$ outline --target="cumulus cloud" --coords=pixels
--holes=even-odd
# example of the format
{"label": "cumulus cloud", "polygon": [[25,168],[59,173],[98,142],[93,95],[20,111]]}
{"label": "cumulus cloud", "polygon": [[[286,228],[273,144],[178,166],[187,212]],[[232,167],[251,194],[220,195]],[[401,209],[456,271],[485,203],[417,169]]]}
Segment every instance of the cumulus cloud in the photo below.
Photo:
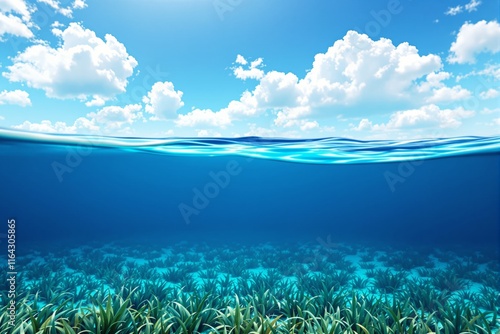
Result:
{"label": "cumulus cloud", "polygon": [[448,102],[462,100],[469,98],[472,95],[470,91],[458,85],[451,87],[444,86],[433,90],[433,95],[426,99],[426,102],[431,103]]}
{"label": "cumulus cloud", "polygon": [[4,34],[9,34],[20,37],[31,38],[34,36],[31,30],[33,25],[31,21],[31,13],[33,12],[33,8],[29,7],[24,0],[0,0],[0,42],[2,39]]}
{"label": "cumulus cloud", "polygon": [[197,132],[197,136],[200,137],[220,137],[222,136],[220,132],[212,130],[206,129],[202,129]]}
{"label": "cumulus cloud", "polygon": [[291,127],[300,124],[300,120],[305,118],[311,114],[311,108],[307,106],[298,106],[300,107],[284,108],[278,112],[274,121],[274,125],[281,127]]}
{"label": "cumulus cloud", "polygon": [[73,3],[72,7],[75,9],[82,9],[87,7],[87,5],[85,1],[86,0],[75,0]]}
{"label": "cumulus cloud", "polygon": [[3,90],[0,94],[0,105],[8,104],[13,105],[18,105],[23,107],[31,105],[31,101],[27,92],[21,90],[17,90],[11,91]]}
{"label": "cumulus cloud", "polygon": [[500,91],[492,88],[491,88],[486,91],[484,91],[479,94],[481,99],[485,99],[484,100],[488,99],[492,99],[497,97],[500,95]]}
{"label": "cumulus cloud", "polygon": [[[263,59],[259,58],[249,63],[244,57],[238,54],[235,63],[240,65],[232,68],[234,75],[238,78],[243,80],[250,79],[260,79],[264,76],[264,71],[259,67],[263,67]],[[248,68],[242,68],[248,64]]]}
{"label": "cumulus cloud", "polygon": [[389,128],[402,128],[419,126],[424,125],[437,125],[441,128],[455,128],[461,125],[461,119],[470,117],[474,115],[474,111],[466,110],[462,107],[460,107],[453,109],[441,109],[436,105],[432,104],[421,107],[422,108],[403,111],[399,111],[392,115],[391,116],[389,122],[385,125]]}
{"label": "cumulus cloud", "polygon": [[276,137],[277,133],[276,129],[272,129],[261,127],[254,123],[249,123],[251,124],[248,124],[249,129],[245,134],[244,132],[243,136],[249,136],[268,137]]}
{"label": "cumulus cloud", "polygon": [[53,123],[49,120],[43,120],[39,123],[33,123],[29,121],[24,121],[22,124],[13,126],[13,128],[23,130],[36,132],[53,133],[65,133],[69,134],[80,133],[95,132],[99,131],[99,127],[92,121],[86,118],[81,117],[76,120],[73,125],[69,125],[64,122],[57,122]]}
{"label": "cumulus cloud", "polygon": [[101,109],[97,112],[93,112],[86,115],[93,123],[101,124],[103,125],[108,129],[116,129],[120,128],[124,125],[134,123],[135,121],[143,119],[142,108],[141,104],[135,104],[131,105],[128,105],[124,107],[114,106],[108,106]]}
{"label": "cumulus cloud", "polygon": [[53,122],[49,120],[44,120],[38,123],[35,122],[25,121],[21,124],[12,127],[18,129],[37,132],[54,133],[66,133],[70,134],[79,133],[105,133],[118,130],[123,130],[124,126],[130,125],[139,120],[143,120],[142,107],[139,103],[123,107],[117,106],[107,106],[95,112],[88,113],[85,117],[79,117],[71,124],[64,122]]}
{"label": "cumulus cloud", "polygon": [[177,120],[175,121],[176,125],[183,127],[193,127],[203,125],[223,128],[231,124],[231,118],[228,112],[223,110],[216,112],[209,109],[195,109],[190,112],[186,114],[182,114],[178,116]]}
{"label": "cumulus cloud", "polygon": [[496,21],[488,21],[483,20],[474,24],[468,22],[462,25],[457,35],[456,39],[452,44],[450,48],[450,55],[447,60],[451,63],[457,63],[461,64],[468,63],[474,63],[476,55],[480,53],[487,52],[494,54],[500,52],[500,43],[498,42],[500,39],[500,24]]}
{"label": "cumulus cloud", "polygon": [[316,121],[302,121],[300,125],[300,129],[303,131],[308,131],[314,129],[319,128],[319,123]]}
{"label": "cumulus cloud", "polygon": [[174,86],[171,82],[158,82],[153,85],[151,91],[147,95],[143,97],[143,102],[146,104],[145,107],[146,112],[154,115],[153,120],[161,119],[174,119],[177,115],[177,110],[181,108],[184,104],[182,100],[183,91],[175,91]]}
{"label": "cumulus cloud", "polygon": [[434,104],[429,104],[416,109],[405,110],[396,112],[391,115],[388,122],[384,124],[374,124],[369,120],[365,118],[360,121],[358,125],[353,127],[353,130],[360,131],[383,131],[409,129],[415,129],[425,127],[456,128],[462,124],[461,119],[468,118],[474,116],[475,112],[470,110],[467,110],[462,107],[451,109],[442,109]]}
{"label": "cumulus cloud", "polygon": [[[417,49],[407,43],[402,43],[396,46],[388,39],[372,40],[365,34],[349,31],[343,39],[337,41],[324,53],[316,54],[310,71],[300,80],[295,74],[272,71],[256,74],[255,69],[261,64],[260,59],[251,63],[241,55],[237,56],[235,63],[240,65],[241,69],[238,75],[242,78],[260,78],[253,91],[245,91],[239,100],[231,101],[226,108],[216,111],[205,109],[196,109],[184,115],[179,115],[176,122],[178,126],[194,126],[201,125],[226,127],[236,120],[259,115],[267,111],[273,112],[276,116],[275,125],[281,127],[297,126],[306,129],[316,125],[308,117],[313,115],[317,108],[336,106],[348,106],[375,101],[411,100],[415,95],[417,88],[415,82],[429,74],[438,71],[442,65],[440,57],[432,54],[420,55]],[[417,92],[423,101],[435,95],[434,101],[463,98],[467,92],[458,86],[448,90],[446,86],[438,80],[439,84],[435,84],[426,91]]]}
{"label": "cumulus cloud", "polygon": [[83,101],[90,100],[99,101],[108,100],[120,93],[125,92],[129,77],[133,74],[134,69],[137,65],[137,61],[127,53],[126,47],[113,36],[108,33],[103,41],[91,30],[83,28],[79,23],[71,23],[64,31],[54,28],[56,35],[61,39],[61,44],[57,49],[45,44],[39,44],[31,46],[13,58],[13,65],[8,66],[8,72],[4,72],[3,76],[7,78],[12,82],[22,82],[31,87],[44,90],[49,98],[70,99],[76,98]]}
{"label": "cumulus cloud", "polygon": [[351,104],[362,98],[378,99],[383,98],[399,98],[408,96],[410,88],[415,80],[429,73],[440,69],[442,64],[439,56],[432,54],[421,56],[416,48],[405,42],[395,47],[390,40],[383,38],[377,41],[371,40],[367,35],[349,31],[343,39],[335,42],[326,53],[316,55],[312,68],[301,83],[305,90],[311,103],[320,104],[334,103],[343,104]]}

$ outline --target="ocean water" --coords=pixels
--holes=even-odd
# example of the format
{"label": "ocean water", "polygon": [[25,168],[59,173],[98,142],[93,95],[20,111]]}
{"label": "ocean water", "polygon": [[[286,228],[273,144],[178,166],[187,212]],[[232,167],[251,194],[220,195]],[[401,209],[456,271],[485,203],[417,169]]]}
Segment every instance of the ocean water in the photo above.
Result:
{"label": "ocean water", "polygon": [[[355,332],[383,332],[382,327],[394,332],[451,332],[495,333],[499,325],[500,292],[500,137],[468,137],[410,141],[358,141],[340,138],[309,140],[288,140],[251,137],[235,139],[193,138],[150,139],[52,135],[0,130],[0,248],[0,267],[6,277],[1,286],[4,317],[0,318],[1,333],[40,332],[93,332],[126,333],[214,333],[245,332],[241,323],[230,317],[238,306],[249,333]],[[97,307],[120,309],[121,305],[127,306],[116,327],[104,322],[107,313]],[[404,317],[396,319],[398,306]],[[14,299],[15,311],[9,308]]]}

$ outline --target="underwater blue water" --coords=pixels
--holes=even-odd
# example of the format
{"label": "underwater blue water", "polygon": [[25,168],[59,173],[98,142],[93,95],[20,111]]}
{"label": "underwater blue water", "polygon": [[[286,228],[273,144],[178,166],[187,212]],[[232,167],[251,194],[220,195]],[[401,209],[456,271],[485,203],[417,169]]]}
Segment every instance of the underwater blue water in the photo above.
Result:
{"label": "underwater blue water", "polygon": [[[411,141],[360,141],[338,138],[311,140],[290,140],[257,138],[223,139],[200,139],[192,138],[146,139],[49,135],[0,130],[0,221],[16,218],[18,251],[22,252],[23,245],[65,243],[80,243],[126,239],[141,241],[156,240],[209,240],[223,243],[236,240],[247,242],[303,240],[312,241],[329,236],[337,242],[356,241],[394,245],[420,245],[447,247],[498,247],[500,218],[500,137],[469,137]],[[4,223],[0,232],[5,235],[6,227]]]}

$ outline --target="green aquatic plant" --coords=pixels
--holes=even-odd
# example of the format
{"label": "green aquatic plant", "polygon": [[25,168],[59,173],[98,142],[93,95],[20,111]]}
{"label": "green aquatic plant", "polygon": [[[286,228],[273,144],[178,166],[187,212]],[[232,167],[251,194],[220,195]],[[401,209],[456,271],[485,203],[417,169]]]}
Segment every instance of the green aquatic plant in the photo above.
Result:
{"label": "green aquatic plant", "polygon": [[358,276],[353,279],[352,279],[350,283],[350,287],[353,289],[363,289],[367,287],[368,283],[370,283],[370,279],[365,279],[361,277]]}
{"label": "green aquatic plant", "polygon": [[436,316],[440,323],[445,333],[492,333],[490,323],[487,319],[485,314],[476,309],[470,307],[470,304],[466,304],[465,302],[456,302],[451,304],[449,303],[440,307],[438,312],[436,312]]}
{"label": "green aquatic plant", "polygon": [[500,272],[492,271],[494,270],[486,269],[481,275],[480,283],[481,283],[486,286],[493,288],[497,290],[500,290]]}
{"label": "green aquatic plant", "polygon": [[335,309],[343,307],[346,303],[346,297],[347,295],[345,291],[337,291],[334,287],[330,287],[324,284],[321,288],[314,291],[313,297],[311,301],[311,305],[315,307],[314,308],[317,314],[323,314],[323,312],[333,312]]}
{"label": "green aquatic plant", "polygon": [[352,272],[341,270],[340,271],[334,272],[330,274],[326,275],[325,280],[326,283],[331,286],[343,287],[349,285],[350,282],[353,278]]}
{"label": "green aquatic plant", "polygon": [[446,267],[445,271],[448,272],[452,272],[457,276],[461,278],[471,278],[474,273],[478,268],[478,263],[472,262],[470,258],[469,258],[462,261],[455,261],[451,263]]}
{"label": "green aquatic plant", "polygon": [[304,264],[296,262],[292,263],[286,262],[282,262],[278,263],[277,268],[278,272],[283,276],[287,277],[305,275],[308,271],[308,270]]}
{"label": "green aquatic plant", "polygon": [[84,332],[105,334],[126,333],[133,332],[133,329],[138,329],[133,315],[134,311],[132,307],[129,299],[125,299],[120,295],[116,295],[114,296],[108,296],[104,303],[97,300],[93,301],[92,305],[84,310],[81,323],[81,328]]}
{"label": "green aquatic plant", "polygon": [[161,300],[167,300],[172,297],[172,293],[174,289],[165,281],[160,279],[150,280],[144,282],[144,299],[150,300],[155,297]]}
{"label": "green aquatic plant", "polygon": [[430,284],[428,280],[415,279],[413,280],[409,280],[406,284],[406,288],[402,292],[398,294],[398,299],[403,300],[407,300],[416,308],[424,310],[427,312],[433,312],[437,310],[448,301],[450,294],[448,291],[437,290]]}
{"label": "green aquatic plant", "polygon": [[495,315],[500,313],[500,292],[492,288],[484,286],[479,290],[479,293],[474,295],[474,301],[477,306],[489,311],[493,312]]}
{"label": "green aquatic plant", "polygon": [[62,278],[61,276],[51,274],[33,283],[30,290],[34,293],[38,293],[39,297],[46,302],[53,300],[63,291],[60,286]]}
{"label": "green aquatic plant", "polygon": [[310,310],[311,302],[315,297],[310,297],[302,290],[298,290],[295,292],[290,292],[287,294],[285,294],[281,300],[281,306],[280,313],[288,319],[296,317],[304,317],[304,311]]}
{"label": "green aquatic plant", "polygon": [[248,304],[252,306],[255,311],[261,316],[275,316],[279,315],[279,312],[281,308],[281,304],[279,300],[269,291],[271,290],[262,291],[256,292],[251,296],[247,297]]}
{"label": "green aquatic plant", "polygon": [[[71,262],[74,270],[58,274],[47,271],[41,276],[30,274],[27,268],[44,271],[35,263],[43,263],[33,259],[24,260],[24,271],[17,287],[19,294],[16,320],[13,328],[8,326],[6,305],[10,302],[5,293],[0,293],[0,333],[19,334],[27,333],[88,334],[97,333],[138,334],[195,333],[200,334],[233,333],[282,333],[415,334],[434,333],[438,334],[467,333],[479,334],[494,333],[499,329],[500,293],[492,285],[497,284],[499,273],[490,265],[491,257],[483,258],[482,271],[471,272],[469,278],[475,280],[479,289],[477,293],[467,289],[469,282],[457,273],[473,266],[467,262],[478,262],[465,250],[458,261],[455,253],[447,270],[429,270],[426,265],[417,267],[414,271],[425,277],[440,276],[433,279],[408,279],[405,272],[395,272],[391,270],[366,270],[367,275],[382,277],[379,288],[376,280],[350,274],[350,269],[341,271],[334,269],[330,257],[338,256],[342,266],[355,266],[344,256],[348,253],[372,260],[376,255],[365,248],[361,251],[356,247],[323,250],[320,246],[272,246],[273,252],[269,257],[270,246],[260,247],[213,246],[184,244],[180,247],[172,244],[167,250],[143,257],[142,251],[130,247],[119,250],[108,247],[105,253],[99,251],[93,252],[101,259],[111,258],[100,268],[87,269],[91,265],[99,268],[100,262],[90,263],[87,253],[93,253],[90,248],[81,257],[79,252],[62,252],[60,257],[66,265]],[[106,273],[113,269],[110,263],[124,260],[126,255],[151,259],[142,265],[128,259],[112,276],[105,277],[88,275],[86,269],[98,273]],[[329,262],[319,272],[293,271],[291,276],[283,274],[287,268],[306,268],[313,258],[321,259],[326,256]],[[442,280],[452,277],[463,280],[465,287],[454,291],[436,288]],[[273,267],[263,272],[247,271],[246,263],[258,263],[268,256]],[[217,278],[207,279],[201,285],[197,274],[188,273],[196,266],[196,272],[216,268]],[[386,262],[394,254],[414,255],[414,251],[389,251],[381,258]],[[169,266],[161,267],[163,259],[159,257],[163,252],[168,252]],[[172,269],[179,282],[172,282],[165,279]],[[38,292],[40,285],[52,287],[52,293]],[[222,252],[224,257],[233,258],[221,262],[218,255]],[[232,272],[230,267],[233,263],[239,266]],[[81,259],[82,263],[76,263],[69,259]],[[235,276],[241,269],[243,274],[239,277]],[[213,259],[207,261],[208,252]],[[150,252],[155,247],[146,247]]]}
{"label": "green aquatic plant", "polygon": [[231,295],[234,291],[234,284],[231,275],[227,274],[217,279],[217,295],[222,296],[226,296]]}
{"label": "green aquatic plant", "polygon": [[183,278],[179,283],[180,286],[183,291],[188,292],[196,292],[199,287],[198,282],[194,279],[192,274],[187,274],[187,275],[183,277]]}
{"label": "green aquatic plant", "polygon": [[400,251],[391,254],[385,258],[384,263],[386,266],[391,267],[399,271],[407,271],[413,269],[417,267],[422,267],[430,264],[426,263],[429,261],[428,255],[413,251]]}
{"label": "green aquatic plant", "polygon": [[337,270],[346,271],[350,272],[353,271],[354,272],[357,268],[349,261],[344,258],[341,260],[335,261],[333,265],[333,268]]}
{"label": "green aquatic plant", "polygon": [[170,282],[175,283],[180,283],[183,279],[185,277],[189,274],[188,272],[182,269],[175,267],[176,268],[171,268],[162,274],[163,279]]}
{"label": "green aquatic plant", "polygon": [[359,264],[361,269],[367,270],[370,269],[374,269],[375,267],[375,263],[371,262],[362,262]]}
{"label": "green aquatic plant", "polygon": [[182,262],[176,264],[177,268],[178,268],[187,273],[194,273],[198,271],[199,271],[199,264],[198,264],[194,262]]}
{"label": "green aquatic plant", "polygon": [[146,264],[139,265],[137,268],[136,274],[138,279],[153,280],[159,278],[160,276],[157,271],[153,268],[148,265],[150,264],[144,263]]}
{"label": "green aquatic plant", "polygon": [[360,301],[356,293],[352,293],[352,296],[349,305],[347,306],[341,311],[342,317],[351,330],[356,333],[360,331],[366,332],[368,328],[372,327],[373,319],[372,313],[374,313],[373,307],[368,307],[366,300],[362,300]]}
{"label": "green aquatic plant", "polygon": [[203,279],[217,279],[218,277],[218,272],[217,270],[212,268],[213,269],[207,269],[199,273],[199,277]]}
{"label": "green aquatic plant", "polygon": [[432,283],[434,287],[443,291],[448,291],[452,292],[466,288],[470,284],[465,280],[460,278],[452,271],[446,272],[448,271],[442,271],[433,277],[432,278]]}
{"label": "green aquatic plant", "polygon": [[247,271],[247,266],[246,262],[242,261],[233,260],[233,261],[222,262],[217,266],[217,270],[224,273],[229,274],[234,277],[241,277],[242,274],[246,271]]}
{"label": "green aquatic plant", "polygon": [[417,272],[421,278],[422,277],[428,278],[433,277],[439,274],[440,271],[438,270],[426,268],[419,268],[418,267]]}
{"label": "green aquatic plant", "polygon": [[216,320],[219,313],[215,307],[213,298],[208,294],[203,296],[195,294],[185,298],[183,293],[178,296],[178,301],[173,301],[166,306],[165,310],[170,316],[171,330],[177,333],[200,333],[216,325]]}
{"label": "green aquatic plant", "polygon": [[259,320],[258,316],[255,316],[251,305],[244,307],[241,304],[237,295],[235,295],[234,307],[229,306],[223,310],[217,310],[216,324],[214,330],[218,333],[223,332],[223,333],[246,334],[252,333],[254,326]]}
{"label": "green aquatic plant", "polygon": [[398,272],[394,273],[389,269],[381,270],[383,269],[379,269],[375,271],[373,286],[380,291],[386,293],[393,293],[401,289],[406,282],[406,277],[407,277],[406,273],[402,272]]}

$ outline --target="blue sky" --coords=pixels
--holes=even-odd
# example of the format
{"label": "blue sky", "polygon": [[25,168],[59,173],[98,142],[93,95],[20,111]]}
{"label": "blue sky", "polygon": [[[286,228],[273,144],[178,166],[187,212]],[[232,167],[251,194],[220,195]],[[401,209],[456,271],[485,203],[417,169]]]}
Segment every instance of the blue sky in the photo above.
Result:
{"label": "blue sky", "polygon": [[498,21],[500,1],[468,0],[463,1],[449,0],[304,1],[300,0],[119,0],[0,0],[0,127],[30,131],[152,137],[179,136],[200,136],[345,137],[361,139],[402,139],[472,135],[500,135],[500,25]]}

